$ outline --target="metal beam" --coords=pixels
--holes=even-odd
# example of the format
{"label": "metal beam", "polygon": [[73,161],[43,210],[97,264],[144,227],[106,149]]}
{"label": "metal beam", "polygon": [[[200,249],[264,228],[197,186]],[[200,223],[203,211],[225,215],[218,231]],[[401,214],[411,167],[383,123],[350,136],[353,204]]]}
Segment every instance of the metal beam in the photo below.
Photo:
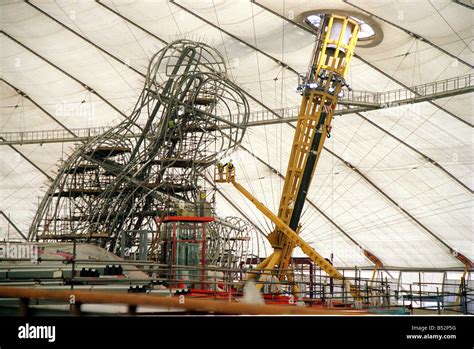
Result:
{"label": "metal beam", "polygon": [[61,127],[68,132],[71,136],[76,137],[76,134],[58,120],[51,114],[35,101],[24,92],[3,78],[0,78],[0,81],[3,82],[16,92],[18,94],[23,97],[27,99],[45,114]]}
{"label": "metal beam", "polygon": [[[250,0],[255,4],[276,16],[292,24],[309,33],[315,37],[315,32],[309,28],[302,25],[295,21],[285,17],[280,14],[261,4],[254,0]],[[373,69],[386,77],[396,83],[405,88],[410,90],[408,86],[395,78],[391,76],[384,71],[357,54],[354,54],[355,57]],[[441,106],[432,101],[428,100],[428,104],[429,103],[451,116],[455,118],[461,122],[469,126],[473,127],[474,125],[465,120]],[[411,93],[416,91],[411,90]]]}
{"label": "metal beam", "polygon": [[404,32],[414,38],[421,41],[426,43],[434,48],[451,57],[457,60],[461,63],[473,69],[474,66],[442,48],[424,37],[411,31],[383,18],[352,3],[347,0],[342,1],[359,10],[364,12],[370,16],[386,23]]}
{"label": "metal beam", "polygon": [[12,36],[1,29],[0,34],[3,34],[11,40],[28,51],[33,54],[59,71],[76,82],[82,86],[87,90],[99,97],[103,101],[112,108],[125,118],[128,118],[123,112],[116,107],[105,98],[92,88],[61,68],[47,59],[36,52]]}
{"label": "metal beam", "polygon": [[7,215],[1,210],[0,209],[0,213],[7,221],[21,236],[24,240],[27,240],[26,236],[21,232],[21,231]]}
{"label": "metal beam", "polygon": [[[410,90],[402,89],[377,93],[364,91],[352,91],[345,98],[345,106],[339,106],[334,115],[356,114],[376,127],[391,137],[399,141],[433,164],[433,160],[415,148],[405,143],[400,139],[359,113],[385,108],[384,109],[403,105],[418,103],[443,97],[447,95],[457,95],[474,92],[474,74],[462,76],[411,87]],[[5,132],[0,134],[5,140],[0,145],[15,144],[28,144],[85,141],[109,129],[102,127],[94,128],[85,128],[71,129],[68,133],[56,130],[27,131],[23,132]],[[250,112],[248,127],[285,123],[297,121],[298,106],[273,110],[262,104],[265,110]],[[347,108],[347,105],[367,104],[371,106]],[[38,108],[47,113],[40,105],[29,98]],[[419,95],[415,97],[411,90],[419,91]],[[252,96],[244,91],[247,96]]]}

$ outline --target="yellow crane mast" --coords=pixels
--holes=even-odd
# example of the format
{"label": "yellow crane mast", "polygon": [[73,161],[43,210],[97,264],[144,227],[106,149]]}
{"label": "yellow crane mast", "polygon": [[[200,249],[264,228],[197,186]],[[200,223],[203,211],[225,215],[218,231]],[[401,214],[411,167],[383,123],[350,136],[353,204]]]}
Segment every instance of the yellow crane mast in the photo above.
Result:
{"label": "yellow crane mast", "polygon": [[[321,18],[319,29],[308,72],[299,88],[302,95],[302,100],[278,212],[274,214],[239,184],[235,182],[235,170],[227,167],[224,180],[221,176],[216,177],[216,182],[230,182],[245,196],[254,203],[257,208],[275,224],[275,228],[267,237],[274,251],[256,269],[265,271],[258,274],[260,282],[269,277],[273,271],[280,280],[292,282],[292,275],[289,271],[292,254],[295,246],[299,246],[306,255],[323,269],[330,277],[341,279],[342,275],[298,235],[300,228],[299,223],[303,207],[310,184],[326,138],[330,136],[331,123],[342,87],[346,85],[345,79],[356,44],[359,30],[359,24],[349,17],[334,15],[325,15]],[[257,274],[251,274],[255,278]]]}
{"label": "yellow crane mast", "polygon": [[[356,45],[359,25],[348,17],[334,16],[323,16],[320,25],[319,36],[316,43],[311,63],[302,88],[303,96],[286,175],[278,213],[279,218],[292,229],[297,232],[302,210],[309,187],[326,138],[329,134],[332,120],[342,86],[345,84],[345,77]],[[281,249],[281,255],[277,263],[279,271],[278,276],[282,281],[286,278],[291,281],[291,275],[288,271],[293,250],[295,246],[277,227],[269,236],[271,245]],[[265,268],[275,268],[272,264]]]}

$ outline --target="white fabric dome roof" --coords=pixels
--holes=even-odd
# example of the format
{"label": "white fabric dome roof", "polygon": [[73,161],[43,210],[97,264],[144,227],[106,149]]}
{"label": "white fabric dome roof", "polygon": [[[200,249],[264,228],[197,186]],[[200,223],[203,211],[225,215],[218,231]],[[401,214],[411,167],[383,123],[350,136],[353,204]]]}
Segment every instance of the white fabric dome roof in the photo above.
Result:
{"label": "white fabric dome roof", "polygon": [[[204,41],[218,48],[230,64],[235,81],[248,93],[252,111],[299,106],[300,96],[294,92],[298,82],[297,72],[306,72],[315,36],[290,21],[305,11],[328,8],[328,1],[213,0],[205,1],[180,0],[175,2],[157,0],[142,2],[114,1],[89,2],[63,1],[56,3],[37,1],[28,2],[6,1],[0,5],[2,28],[0,38],[2,67],[0,133],[24,131],[69,129],[112,125],[131,111],[142,87],[148,59],[167,42],[183,37]],[[368,266],[372,263],[358,253],[359,245],[379,257],[385,265],[403,268],[447,268],[463,266],[449,250],[454,249],[474,261],[473,212],[473,96],[471,92],[432,101],[339,116],[334,121],[333,136],[327,142],[312,183],[302,220],[302,236],[324,256],[334,254],[336,266]],[[358,47],[347,79],[353,89],[381,92],[471,74],[473,65],[473,13],[462,4],[448,1],[424,2],[365,1],[330,2],[331,8],[373,15],[383,33],[383,40],[375,47]],[[0,150],[0,238],[20,235],[8,224],[7,217],[23,232],[27,232],[38,203],[57,167],[58,160],[70,150],[72,142],[18,145],[1,145]],[[238,180],[271,209],[276,210],[284,180],[276,172],[285,174],[293,133],[292,125],[280,124],[249,127],[241,149],[231,156],[237,168]],[[224,196],[243,210],[248,220],[267,233],[272,225],[230,186],[221,185],[217,208],[221,215],[239,215]]]}

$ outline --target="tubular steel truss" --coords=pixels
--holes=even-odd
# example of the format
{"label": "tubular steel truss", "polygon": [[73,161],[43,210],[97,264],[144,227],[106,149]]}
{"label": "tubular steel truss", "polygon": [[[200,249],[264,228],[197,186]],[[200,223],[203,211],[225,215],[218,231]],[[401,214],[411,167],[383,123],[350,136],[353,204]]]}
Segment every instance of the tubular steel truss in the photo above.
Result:
{"label": "tubular steel truss", "polygon": [[156,231],[157,225],[155,218],[165,216],[172,207],[186,207],[187,211],[198,214],[205,182],[203,176],[204,170],[227,152],[239,145],[245,131],[249,116],[249,105],[242,91],[229,80],[223,57],[214,49],[204,44],[187,40],[178,40],[168,45],[153,56],[149,65],[143,90],[131,115],[119,124],[92,138],[86,143],[77,146],[71,155],[60,167],[58,174],[40,204],[29,231],[29,240],[56,241],[74,239],[85,242],[93,242],[115,253],[122,244],[121,231],[138,232],[127,236],[126,247],[136,246],[139,242],[139,231]]}
{"label": "tubular steel truss", "polygon": [[[374,92],[359,90],[350,90],[343,88],[344,96],[340,98],[338,105],[335,111],[335,115],[341,115],[395,107],[435,100],[474,92],[474,73],[410,87],[382,92]],[[109,127],[93,127],[87,128],[30,131],[10,132],[0,132],[0,145],[12,145],[86,141],[110,129]],[[249,116],[248,127],[291,122],[297,121],[299,106],[290,107],[272,110],[252,111]],[[31,97],[21,94],[31,101]],[[137,135],[130,135],[137,138]]]}

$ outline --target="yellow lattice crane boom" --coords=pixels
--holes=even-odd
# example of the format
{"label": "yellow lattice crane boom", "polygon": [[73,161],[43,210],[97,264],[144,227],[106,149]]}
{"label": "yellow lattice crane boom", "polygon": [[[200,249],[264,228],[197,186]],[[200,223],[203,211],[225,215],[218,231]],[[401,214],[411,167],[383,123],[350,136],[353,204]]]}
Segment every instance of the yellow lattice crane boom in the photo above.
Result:
{"label": "yellow lattice crane boom", "polygon": [[359,30],[359,24],[349,17],[334,15],[324,15],[321,19],[317,36],[308,71],[299,88],[302,95],[302,100],[279,207],[278,214],[274,214],[236,182],[234,169],[227,173],[224,180],[216,180],[217,182],[230,181],[245,196],[254,203],[257,208],[275,224],[275,229],[267,236],[274,252],[258,265],[257,270],[265,270],[265,272],[252,274],[261,281],[274,272],[281,281],[293,281],[292,275],[289,271],[292,254],[295,246],[299,246],[305,254],[325,271],[330,277],[341,279],[342,275],[298,235],[300,228],[299,222],[308,190],[326,138],[330,135],[331,123],[342,87],[346,84],[345,79],[356,44]]}
{"label": "yellow lattice crane boom", "polygon": [[[341,89],[345,83],[345,78],[357,41],[359,26],[357,22],[347,17],[326,15],[321,19],[319,32],[309,69],[301,86],[302,100],[291,152],[278,213],[279,218],[295,231],[299,231],[299,223],[306,196],[326,138],[330,133],[332,120]],[[279,275],[280,281],[287,277],[291,282],[291,276],[287,273],[290,263],[294,245],[277,227],[269,236],[270,243],[281,248],[282,252],[278,262]],[[268,264],[267,268],[275,268]]]}

